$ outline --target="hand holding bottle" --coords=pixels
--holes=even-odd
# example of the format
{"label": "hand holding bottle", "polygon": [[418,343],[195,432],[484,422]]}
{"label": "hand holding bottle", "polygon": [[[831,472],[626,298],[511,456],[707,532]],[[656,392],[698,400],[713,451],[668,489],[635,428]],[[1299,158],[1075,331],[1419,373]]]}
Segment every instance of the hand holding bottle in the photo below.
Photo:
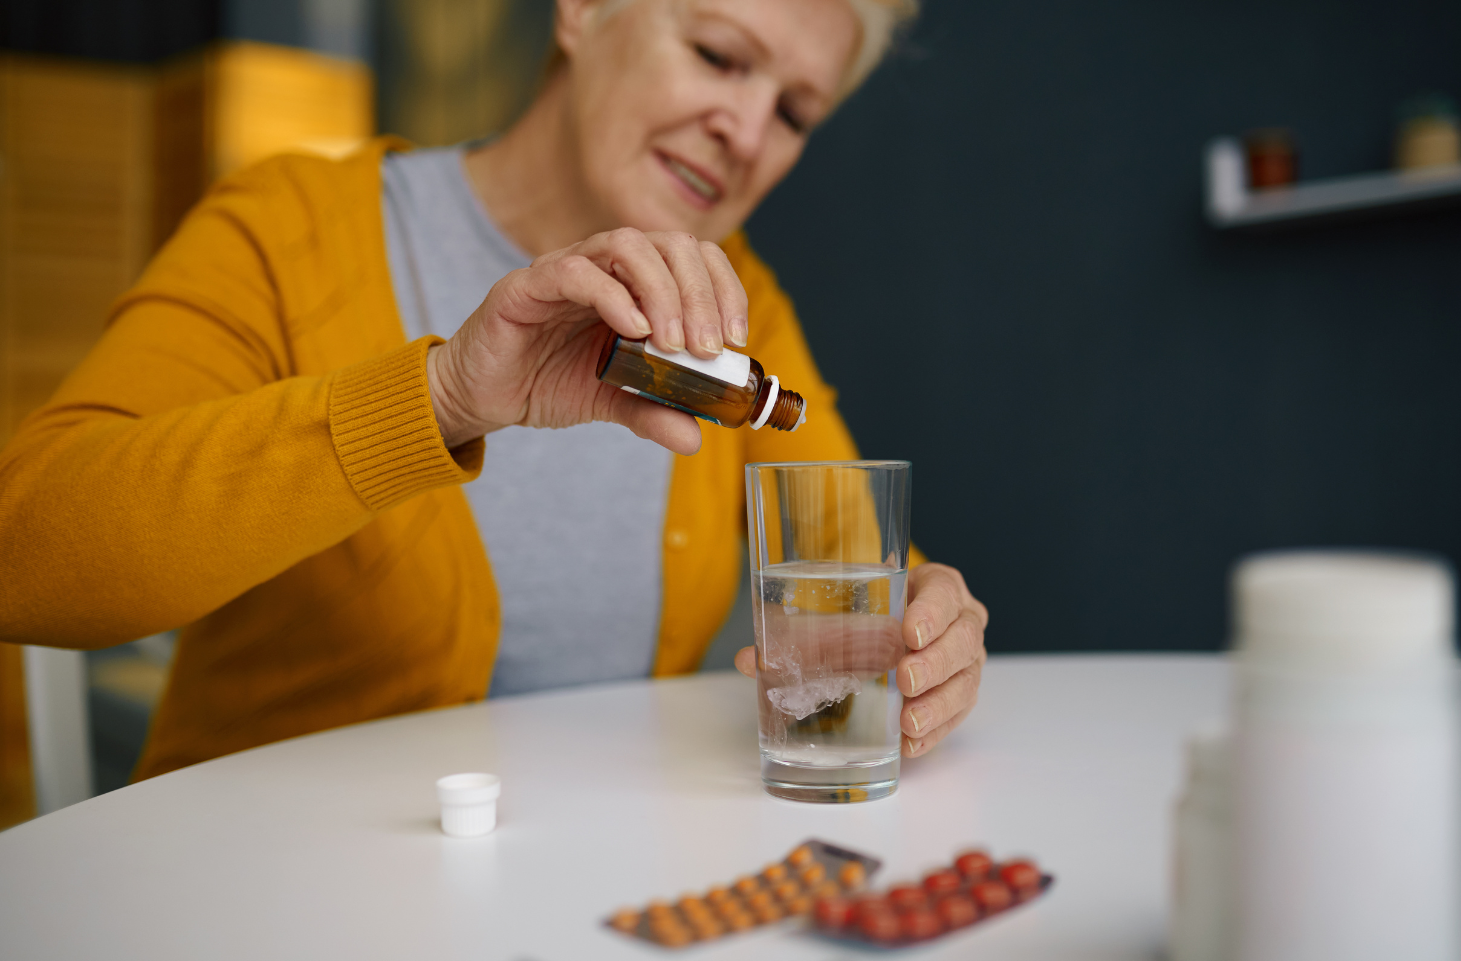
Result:
{"label": "hand holding bottle", "polygon": [[721,354],[725,341],[743,347],[747,334],[748,297],[723,251],[684,233],[645,233],[624,227],[545,255],[500,280],[458,333],[428,353],[428,380],[438,423],[448,448],[505,426],[564,427],[591,421],[613,421],[680,454],[693,454],[700,446],[699,428],[691,416],[623,392],[596,379],[595,368],[601,349],[614,332],[630,338],[648,337],[662,351],[688,350],[695,357],[708,358]]}

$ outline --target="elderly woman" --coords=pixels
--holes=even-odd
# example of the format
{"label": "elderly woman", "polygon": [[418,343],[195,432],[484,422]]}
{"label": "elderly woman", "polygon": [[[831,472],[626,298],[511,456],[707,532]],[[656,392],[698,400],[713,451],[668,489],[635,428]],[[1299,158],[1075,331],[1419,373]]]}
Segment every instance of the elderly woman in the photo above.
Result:
{"label": "elderly woman", "polygon": [[[739,227],[799,158],[810,132],[876,64],[905,8],[893,0],[557,0],[555,67],[526,115],[501,139],[476,147],[415,151],[382,139],[344,161],[281,157],[224,181],[201,203],[117,307],[102,341],[0,456],[0,639],[65,647],[99,647],[186,625],[138,774],[144,777],[277,739],[382,716],[555,686],[694,671],[734,600],[744,508],[742,466],[749,461],[853,459],[856,448],[812,362],[788,300]],[[796,434],[716,428],[596,381],[595,358],[613,332],[705,358],[740,346],[808,398],[809,421]],[[964,718],[977,697],[986,615],[955,570],[929,562],[912,570],[898,678],[906,756],[921,755]],[[754,674],[749,648],[736,665]]]}

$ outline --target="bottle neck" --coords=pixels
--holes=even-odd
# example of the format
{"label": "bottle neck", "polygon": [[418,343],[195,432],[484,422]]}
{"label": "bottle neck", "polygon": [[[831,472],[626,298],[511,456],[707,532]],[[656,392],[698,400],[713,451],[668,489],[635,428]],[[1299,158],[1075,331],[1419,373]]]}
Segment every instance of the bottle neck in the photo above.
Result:
{"label": "bottle neck", "polygon": [[777,377],[765,378],[758,392],[750,421],[754,430],[764,426],[784,431],[794,431],[804,422],[805,402],[799,393],[780,387]]}

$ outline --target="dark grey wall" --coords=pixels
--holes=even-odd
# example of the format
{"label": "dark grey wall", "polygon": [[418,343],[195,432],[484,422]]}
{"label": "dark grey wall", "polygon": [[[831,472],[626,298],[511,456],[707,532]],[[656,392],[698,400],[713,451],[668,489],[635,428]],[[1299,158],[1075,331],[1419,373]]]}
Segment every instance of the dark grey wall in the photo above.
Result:
{"label": "dark grey wall", "polygon": [[993,611],[992,650],[1213,649],[1225,639],[1225,574],[1234,557],[1256,549],[1304,545],[1385,545],[1461,555],[1461,219],[1453,213],[1246,237],[1217,235],[1202,221],[1200,153],[1210,136],[1281,124],[1299,133],[1305,176],[1337,175],[1388,166],[1395,105],[1420,90],[1461,91],[1461,3],[1424,1],[1221,3],[931,0],[907,48],[815,136],[802,163],[750,223],[751,237],[795,299],[825,375],[842,391],[842,407],[867,456],[911,458],[915,465],[914,538],[934,557],[958,565]]}

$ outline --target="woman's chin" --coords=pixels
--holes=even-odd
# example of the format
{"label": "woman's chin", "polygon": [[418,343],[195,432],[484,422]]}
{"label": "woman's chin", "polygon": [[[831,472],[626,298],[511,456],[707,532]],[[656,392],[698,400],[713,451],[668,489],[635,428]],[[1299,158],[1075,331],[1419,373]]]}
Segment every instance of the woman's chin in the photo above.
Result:
{"label": "woman's chin", "polygon": [[656,198],[652,201],[626,205],[621,214],[623,224],[645,232],[665,231],[688,232],[700,239],[709,239],[708,231],[713,230],[713,218],[705,216],[702,212],[692,210],[677,198]]}

